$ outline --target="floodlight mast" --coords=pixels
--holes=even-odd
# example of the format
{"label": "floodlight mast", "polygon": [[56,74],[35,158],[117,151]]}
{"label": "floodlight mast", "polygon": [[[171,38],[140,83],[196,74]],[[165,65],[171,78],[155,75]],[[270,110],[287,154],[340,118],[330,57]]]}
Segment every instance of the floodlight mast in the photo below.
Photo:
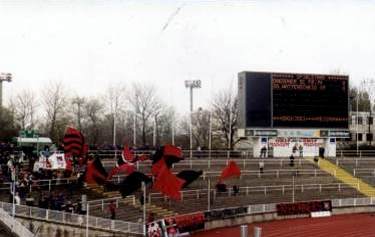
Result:
{"label": "floodlight mast", "polygon": [[12,74],[10,73],[0,73],[0,107],[1,109],[3,105],[2,101],[3,103],[3,92],[2,94],[3,90],[3,84],[4,80],[6,82],[11,82],[12,80]]}
{"label": "floodlight mast", "polygon": [[192,140],[192,122],[193,104],[193,89],[196,88],[201,88],[201,80],[185,80],[185,87],[190,89],[190,119],[189,124],[190,142],[190,159],[192,159],[192,151],[193,147]]}

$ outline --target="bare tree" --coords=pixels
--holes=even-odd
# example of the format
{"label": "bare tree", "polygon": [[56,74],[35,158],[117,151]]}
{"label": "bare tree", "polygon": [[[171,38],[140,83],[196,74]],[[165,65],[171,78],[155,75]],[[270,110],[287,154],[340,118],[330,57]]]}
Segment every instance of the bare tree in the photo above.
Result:
{"label": "bare tree", "polygon": [[75,114],[77,124],[77,128],[81,131],[82,131],[82,122],[84,113],[83,112],[83,108],[85,104],[85,98],[77,96],[72,99],[73,110],[74,116]]}
{"label": "bare tree", "polygon": [[209,136],[210,116],[210,111],[202,109],[203,108],[198,108],[198,110],[192,114],[193,135],[196,144],[194,145],[201,147],[208,147]]}
{"label": "bare tree", "polygon": [[[350,110],[353,111],[357,111],[355,110],[362,111],[368,111],[369,113],[370,107],[370,100],[369,96],[366,91],[363,91],[360,87],[358,88],[350,88],[349,92],[350,102]],[[357,105],[357,101],[358,99],[358,103]],[[357,107],[358,104],[358,109]]]}
{"label": "bare tree", "polygon": [[0,141],[10,141],[10,138],[17,136],[17,132],[18,128],[16,126],[14,122],[14,114],[11,110],[0,106]]}
{"label": "bare tree", "polygon": [[215,120],[215,124],[217,127],[223,134],[225,138],[226,144],[228,148],[232,149],[235,143],[234,139],[234,135],[237,129],[238,113],[238,99],[236,94],[230,89],[226,89],[219,92],[215,95],[213,100],[211,104],[212,106],[213,119]]}
{"label": "bare tree", "polygon": [[367,94],[369,102],[369,116],[367,120],[368,124],[368,135],[367,139],[369,143],[370,146],[371,144],[373,139],[371,134],[371,124],[373,123],[372,110],[374,106],[375,92],[375,80],[370,78],[369,78],[361,81],[360,90],[365,96]]}
{"label": "bare tree", "polygon": [[[106,93],[106,103],[107,111],[110,113],[105,117],[107,117],[106,121],[112,121],[112,133],[113,143],[117,143],[116,138],[117,131],[118,129],[116,128],[117,124],[116,120],[117,120],[119,115],[123,114],[122,111],[124,111],[125,99],[126,89],[124,85],[120,83],[116,84],[114,84],[109,86]],[[108,119],[110,115],[111,119]]]}
{"label": "bare tree", "polygon": [[64,87],[61,82],[51,82],[46,85],[43,91],[43,103],[45,111],[46,119],[46,128],[49,135],[53,141],[57,142],[61,139],[64,132],[66,126],[70,120],[65,112],[65,108],[67,103],[67,95]]}
{"label": "bare tree", "polygon": [[30,90],[24,90],[11,99],[11,105],[14,110],[16,122],[18,123],[21,129],[30,129],[35,128],[36,124],[36,110],[38,105],[36,96],[34,92]]}
{"label": "bare tree", "polygon": [[155,139],[156,145],[166,144],[168,143],[172,143],[172,133],[175,131],[171,132],[174,128],[171,127],[176,123],[175,118],[176,118],[174,108],[166,106],[163,106],[163,110],[162,108],[159,113],[154,115],[155,125]]}
{"label": "bare tree", "polygon": [[146,145],[147,143],[146,135],[147,137],[147,131],[150,127],[149,123],[151,119],[156,115],[160,113],[161,105],[160,101],[156,94],[156,90],[153,85],[134,83],[132,87],[132,91],[128,98],[130,102],[134,108],[136,115],[136,117],[140,117],[142,137],[142,145]]}
{"label": "bare tree", "polygon": [[100,134],[101,128],[102,130],[101,121],[103,120],[102,115],[104,111],[104,107],[103,103],[101,103],[99,99],[95,98],[88,98],[83,106],[83,112],[84,116],[86,119],[86,123],[82,126],[86,129],[87,136],[86,136],[90,144],[96,144],[99,142]]}

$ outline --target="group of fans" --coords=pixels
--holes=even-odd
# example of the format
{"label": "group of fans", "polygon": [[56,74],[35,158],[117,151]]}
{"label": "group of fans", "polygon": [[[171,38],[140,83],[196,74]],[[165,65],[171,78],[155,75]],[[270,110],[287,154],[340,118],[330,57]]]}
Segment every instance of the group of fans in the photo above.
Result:
{"label": "group of fans", "polygon": [[[36,168],[39,157],[47,157],[55,151],[51,151],[49,147],[44,147],[38,154],[34,151],[26,149],[22,150],[11,143],[0,143],[0,181],[1,189],[9,191],[9,192],[2,191],[1,194],[2,199],[6,199],[7,194],[9,198],[9,202],[14,202],[19,205],[23,204],[56,210],[78,213],[84,213],[79,199],[73,200],[71,193],[80,185],[76,182],[72,181],[69,189],[58,191],[50,191],[51,187],[48,185],[58,185],[61,180],[65,177],[70,177],[73,173],[67,173],[66,170],[57,170]],[[78,168],[73,175],[77,175],[80,171]],[[42,180],[49,180],[49,182],[42,182]]]}

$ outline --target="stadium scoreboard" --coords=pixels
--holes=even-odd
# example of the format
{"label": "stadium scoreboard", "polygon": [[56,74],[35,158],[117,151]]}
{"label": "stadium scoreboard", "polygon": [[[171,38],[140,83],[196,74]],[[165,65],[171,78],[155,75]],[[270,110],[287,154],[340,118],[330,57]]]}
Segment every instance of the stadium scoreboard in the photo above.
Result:
{"label": "stadium scoreboard", "polygon": [[239,124],[241,128],[319,128],[348,129],[348,86],[349,78],[345,75],[298,74],[294,73],[252,72],[242,72],[238,74],[239,116]]}

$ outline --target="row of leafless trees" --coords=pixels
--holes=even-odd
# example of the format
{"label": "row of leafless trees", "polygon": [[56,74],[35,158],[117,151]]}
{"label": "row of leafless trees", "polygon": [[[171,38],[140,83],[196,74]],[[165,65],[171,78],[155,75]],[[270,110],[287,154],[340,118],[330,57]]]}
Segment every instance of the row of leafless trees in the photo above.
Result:
{"label": "row of leafless trees", "polygon": [[[97,145],[110,144],[114,142],[119,145],[126,143],[130,145],[143,146],[152,146],[173,142],[186,148],[189,148],[189,115],[178,115],[173,107],[159,98],[156,87],[148,84],[136,83],[129,85],[118,84],[110,86],[102,95],[85,97],[72,95],[61,82],[51,82],[39,91],[24,90],[12,97],[7,108],[1,110],[0,126],[1,139],[8,139],[12,135],[16,135],[18,130],[33,129],[46,136],[50,136],[55,143],[61,142],[66,126],[74,126],[84,133],[88,143]],[[229,90],[223,90],[215,94],[208,108],[199,108],[193,112],[192,117],[194,147],[208,148],[210,137],[212,142],[212,148],[222,148],[233,147],[235,142],[234,135],[237,128],[237,117],[238,111],[236,94]]]}

